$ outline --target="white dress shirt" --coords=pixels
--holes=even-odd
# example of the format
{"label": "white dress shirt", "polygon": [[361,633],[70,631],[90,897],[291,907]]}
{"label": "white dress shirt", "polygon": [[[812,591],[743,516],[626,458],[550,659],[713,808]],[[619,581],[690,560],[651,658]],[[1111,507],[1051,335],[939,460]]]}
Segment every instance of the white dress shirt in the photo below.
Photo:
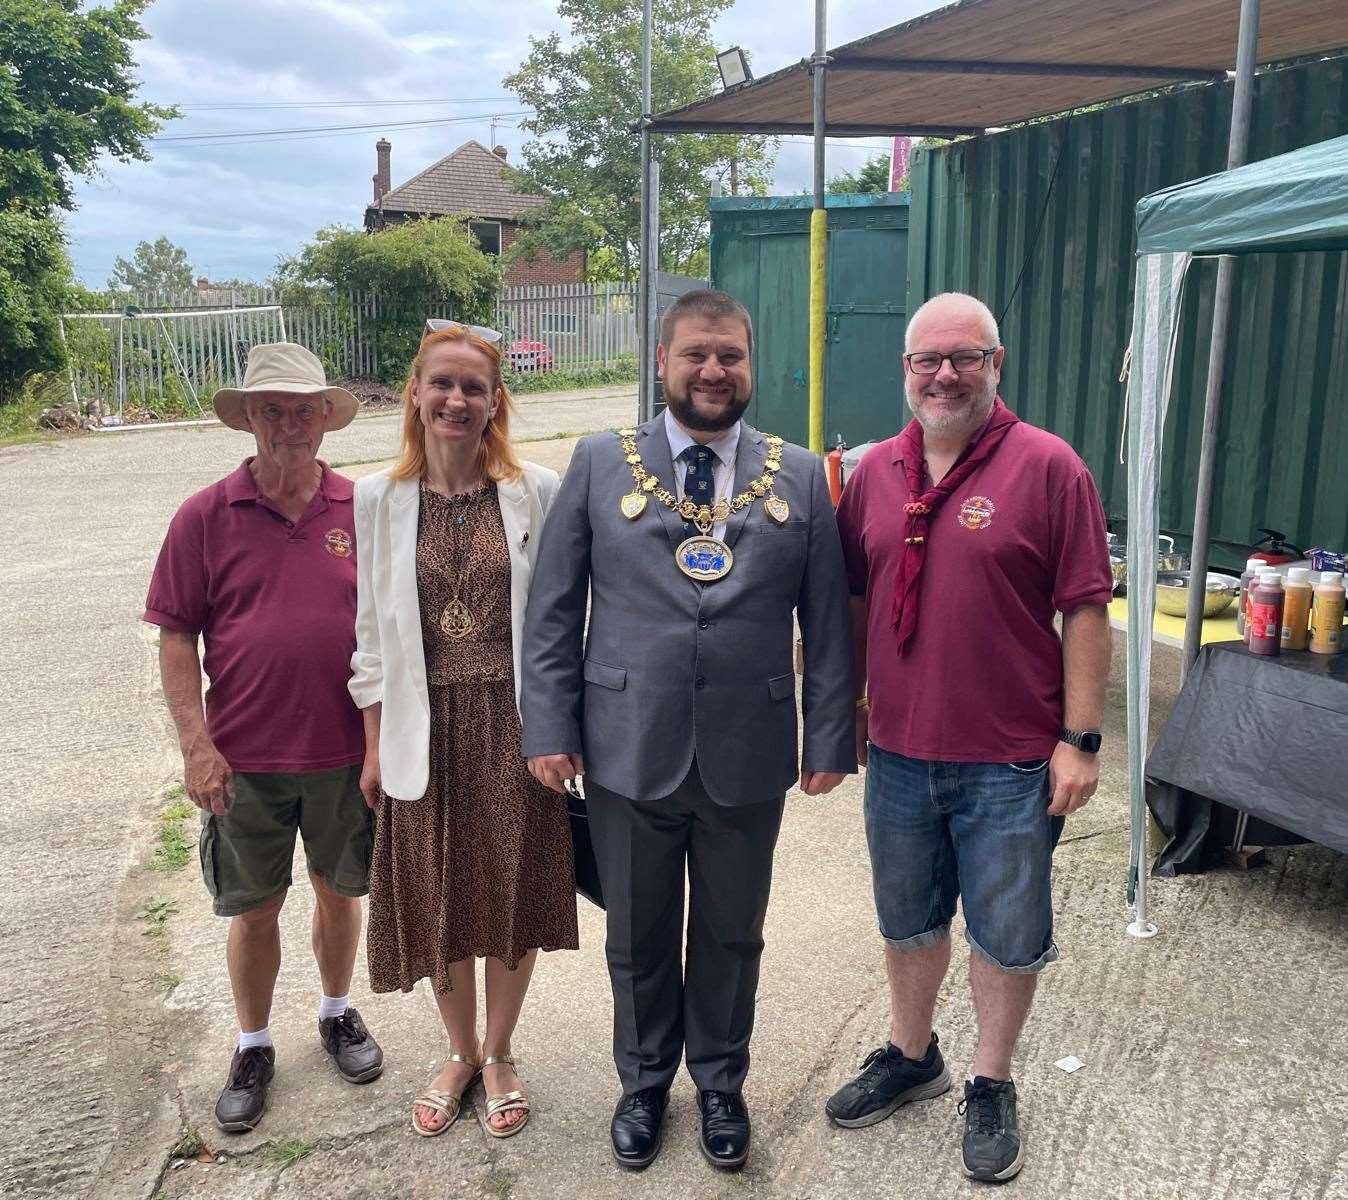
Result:
{"label": "white dress shirt", "polygon": [[[684,496],[684,482],[690,464],[679,457],[688,447],[700,444],[705,445],[717,455],[714,470],[715,499],[731,500],[733,493],[735,463],[741,428],[740,420],[710,442],[698,443],[666,407],[664,414],[666,430],[674,466],[676,498],[682,500]],[[715,538],[724,539],[727,522],[716,522],[711,532]]]}

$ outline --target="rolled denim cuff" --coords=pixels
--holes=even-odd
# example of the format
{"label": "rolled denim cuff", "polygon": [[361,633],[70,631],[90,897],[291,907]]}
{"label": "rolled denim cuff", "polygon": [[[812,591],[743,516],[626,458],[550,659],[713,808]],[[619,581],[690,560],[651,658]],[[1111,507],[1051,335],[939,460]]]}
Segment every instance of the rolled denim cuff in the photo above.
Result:
{"label": "rolled denim cuff", "polygon": [[1049,964],[1059,959],[1060,955],[1056,944],[1050,941],[1048,949],[1034,961],[1024,965],[1007,965],[1000,962],[976,942],[966,928],[965,937],[973,953],[989,964],[1004,972],[1012,974],[1039,974]]}
{"label": "rolled denim cuff", "polygon": [[938,943],[950,937],[950,923],[947,922],[931,930],[920,933],[904,939],[894,939],[882,934],[886,946],[900,952],[916,951]]}

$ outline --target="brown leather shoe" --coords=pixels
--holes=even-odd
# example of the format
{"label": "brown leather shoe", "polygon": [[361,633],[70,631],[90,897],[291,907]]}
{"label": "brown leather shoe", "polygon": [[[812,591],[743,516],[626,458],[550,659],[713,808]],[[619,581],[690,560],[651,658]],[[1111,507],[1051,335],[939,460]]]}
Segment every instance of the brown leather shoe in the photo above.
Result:
{"label": "brown leather shoe", "polygon": [[336,1067],[342,1078],[351,1083],[365,1083],[379,1076],[383,1069],[383,1055],[381,1049],[366,1027],[357,1010],[350,1005],[340,1016],[319,1020],[319,1032],[325,1049],[333,1058]]}
{"label": "brown leather shoe", "polygon": [[232,1059],[228,1080],[218,1099],[215,1111],[215,1119],[220,1128],[227,1132],[245,1132],[253,1129],[262,1118],[269,1086],[274,1076],[275,1050],[271,1047],[252,1047],[245,1050],[236,1050]]}

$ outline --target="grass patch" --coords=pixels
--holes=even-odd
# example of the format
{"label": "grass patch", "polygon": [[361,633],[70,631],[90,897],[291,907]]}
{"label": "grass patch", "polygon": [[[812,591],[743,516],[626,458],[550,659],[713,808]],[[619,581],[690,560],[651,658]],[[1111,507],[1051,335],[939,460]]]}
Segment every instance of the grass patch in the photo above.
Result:
{"label": "grass patch", "polygon": [[170,1159],[178,1159],[195,1160],[207,1148],[202,1136],[196,1127],[187,1127],[182,1132],[169,1153]]}
{"label": "grass patch", "polygon": [[157,986],[164,995],[168,995],[182,983],[182,975],[175,971],[165,970],[157,973],[155,978]]}
{"label": "grass patch", "polygon": [[635,385],[639,379],[635,360],[628,361],[620,360],[611,366],[563,370],[508,372],[505,378],[506,387],[513,395],[631,384]]}
{"label": "grass patch", "polygon": [[268,1143],[264,1151],[264,1156],[269,1163],[283,1169],[290,1167],[312,1153],[316,1147],[316,1143],[300,1138],[288,1138]]}
{"label": "grass patch", "polygon": [[165,896],[155,896],[150,899],[139,915],[146,927],[143,931],[143,936],[151,940],[152,945],[159,954],[168,954],[168,921],[178,911],[176,899]]}
{"label": "grass patch", "polygon": [[156,846],[149,864],[151,869],[163,873],[170,873],[183,869],[191,860],[195,840],[184,824],[194,811],[194,806],[186,799],[182,786],[178,785],[165,796],[171,802],[161,808],[158,818],[156,833]]}

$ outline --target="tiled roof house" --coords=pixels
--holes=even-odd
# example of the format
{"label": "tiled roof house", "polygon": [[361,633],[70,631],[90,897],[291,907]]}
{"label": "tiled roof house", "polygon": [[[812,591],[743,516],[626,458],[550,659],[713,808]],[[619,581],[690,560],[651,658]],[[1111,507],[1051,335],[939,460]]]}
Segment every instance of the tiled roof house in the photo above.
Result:
{"label": "tiled roof house", "polygon": [[[377,144],[373,202],[365,209],[365,228],[372,231],[402,220],[450,215],[471,217],[470,226],[484,252],[498,255],[508,250],[520,234],[522,219],[546,205],[544,197],[514,192],[506,178],[506,150],[501,146],[491,151],[476,141],[469,141],[396,188],[391,187],[391,143],[382,138]],[[542,251],[533,263],[519,259],[508,268],[504,282],[510,286],[578,283],[584,279],[585,259],[580,251],[561,261]]]}

